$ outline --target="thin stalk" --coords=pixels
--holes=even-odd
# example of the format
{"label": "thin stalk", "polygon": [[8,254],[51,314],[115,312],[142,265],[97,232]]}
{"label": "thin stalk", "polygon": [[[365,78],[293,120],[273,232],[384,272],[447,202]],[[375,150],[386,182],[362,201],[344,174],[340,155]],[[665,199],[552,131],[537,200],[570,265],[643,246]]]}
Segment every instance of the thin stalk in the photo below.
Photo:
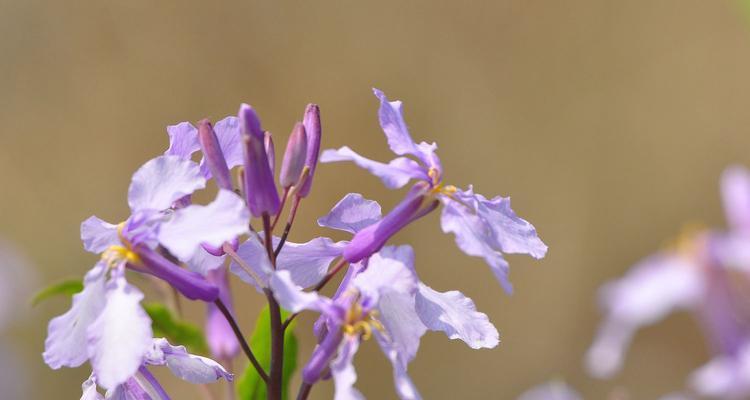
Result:
{"label": "thin stalk", "polygon": [[279,210],[275,217],[273,222],[271,225],[271,230],[273,231],[279,220],[286,204],[287,199],[291,188],[291,186],[285,189],[284,190],[283,195],[280,206],[279,205]]}
{"label": "thin stalk", "polygon": [[284,231],[281,237],[278,245],[274,253],[274,257],[277,257],[281,251],[286,241],[291,229],[300,203],[302,199],[298,196],[295,196],[294,202],[291,208]]}
{"label": "thin stalk", "polygon": [[[283,367],[284,349],[284,332],[281,317],[281,310],[279,305],[275,298],[271,289],[267,288],[263,290],[267,297],[269,308],[269,315],[271,331],[271,354],[269,378],[267,382],[267,388],[268,400],[281,400],[282,392]],[[270,216],[265,212],[262,217],[264,227],[266,250],[275,270],[276,267],[276,260],[273,248]]]}
{"label": "thin stalk", "polygon": [[297,396],[297,400],[306,400],[308,397],[311,391],[312,387],[312,385],[304,382],[302,382]]}
{"label": "thin stalk", "polygon": [[214,302],[217,307],[222,313],[232,329],[245,354],[264,382],[268,382],[269,377],[264,370],[252,352],[250,347],[240,329],[236,321],[222,301],[217,298]]}

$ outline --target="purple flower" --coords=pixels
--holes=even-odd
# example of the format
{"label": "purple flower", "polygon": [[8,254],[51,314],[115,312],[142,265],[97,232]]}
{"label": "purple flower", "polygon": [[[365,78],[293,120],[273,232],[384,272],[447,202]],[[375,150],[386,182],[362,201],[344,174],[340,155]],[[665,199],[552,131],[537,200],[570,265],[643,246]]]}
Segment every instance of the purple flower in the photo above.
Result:
{"label": "purple flower", "polygon": [[228,372],[218,363],[208,358],[189,354],[183,346],[173,346],[165,338],[151,340],[150,347],[137,371],[122,383],[107,390],[106,396],[102,397],[97,390],[97,384],[101,384],[101,379],[95,371],[82,385],[83,394],[82,399],[92,400],[105,399],[138,399],[169,400],[170,398],[156,379],[148,370],[147,366],[166,366],[176,376],[186,381],[196,384],[204,384],[211,383],[223,378],[229,381],[233,381],[233,375]]}
{"label": "purple flower", "polygon": [[[240,345],[235,335],[226,319],[214,303],[207,303],[208,307],[205,328],[205,332],[208,345],[212,355],[219,360],[231,360],[240,352]],[[219,297],[224,305],[231,311],[233,310],[233,304],[229,284],[229,279],[225,268],[219,268],[208,272],[207,279],[219,288]]]}
{"label": "purple flower", "polygon": [[[539,239],[533,226],[512,211],[509,198],[497,197],[489,200],[478,194],[474,194],[471,185],[466,191],[443,183],[443,171],[441,163],[436,153],[437,145],[424,142],[415,143],[411,137],[402,115],[400,101],[389,102],[382,92],[375,88],[374,93],[380,99],[379,119],[390,148],[398,157],[387,164],[367,159],[347,147],[336,150],[325,150],[321,156],[321,162],[351,161],[380,178],[387,187],[393,189],[402,187],[413,179],[420,181],[407,197],[414,196],[414,190],[420,190],[426,198],[435,196],[444,206],[441,219],[442,231],[454,233],[458,247],[467,254],[483,258],[507,292],[512,292],[512,287],[508,280],[508,264],[502,255],[508,253],[528,254],[536,258],[543,258],[548,247]],[[377,251],[385,236],[394,234],[389,231],[376,235],[369,231],[358,234],[352,241],[350,255],[352,261],[360,257],[366,257],[368,251]],[[398,223],[392,224],[397,230],[437,206],[428,200],[424,209],[411,210],[392,216]]]}
{"label": "purple flower", "polygon": [[564,382],[560,381],[552,381],[535,387],[523,393],[517,400],[582,400],[582,396]]}
{"label": "purple flower", "polygon": [[295,184],[299,179],[305,165],[307,150],[307,136],[303,123],[296,123],[288,140],[282,163],[279,179],[279,182],[282,188],[288,188]]}
{"label": "purple flower", "polygon": [[[374,336],[394,369],[394,381],[398,395],[403,399],[419,399],[420,395],[407,374],[407,365],[415,357],[421,336],[428,330],[441,331],[453,339],[464,340],[471,348],[494,347],[498,342],[497,331],[484,314],[477,312],[472,301],[456,291],[440,293],[419,282],[413,266],[414,256],[410,246],[384,248],[370,257],[365,263],[354,267],[355,273],[346,278],[333,300],[312,292],[305,292],[293,280],[289,271],[280,270],[271,275],[270,285],[280,304],[294,313],[305,309],[321,312],[325,326],[325,334],[303,370],[303,380],[310,384],[316,382],[329,367],[335,382],[337,399],[356,398],[362,395],[352,386],[357,381],[352,361],[361,340]],[[340,225],[341,221],[333,221],[329,214],[331,225]]]}
{"label": "purple flower", "polygon": [[[243,152],[239,121],[237,117],[229,116],[216,123],[212,128],[216,137],[224,162],[229,170],[243,164]],[[187,121],[167,127],[170,144],[164,154],[176,156],[189,161],[192,155],[203,147],[199,138],[199,130]],[[200,163],[202,175],[207,179],[212,178],[212,172],[209,166],[209,158],[219,154],[215,149],[208,152],[213,155],[209,156],[204,147],[204,156]]]}
{"label": "purple flower", "polygon": [[307,197],[311,189],[314,175],[317,165],[322,136],[322,132],[319,107],[315,104],[308,104],[305,111],[303,119],[303,123],[307,137],[306,156],[305,164],[309,169],[309,175],[297,193],[300,198]]}
{"label": "purple flower", "polygon": [[750,319],[745,296],[737,289],[750,283],[747,273],[750,269],[750,260],[747,249],[750,245],[750,173],[739,167],[727,169],[722,178],[722,193],[730,231],[726,232],[706,231],[694,234],[682,240],[678,246],[649,257],[632,268],[623,278],[607,284],[601,289],[600,301],[606,316],[586,357],[588,371],[596,377],[610,377],[621,368],[625,354],[634,334],[640,327],[654,324],[673,311],[685,310],[695,315],[703,327],[714,354],[713,360],[695,372],[689,380],[693,391],[703,396],[722,398],[746,398],[750,393]]}

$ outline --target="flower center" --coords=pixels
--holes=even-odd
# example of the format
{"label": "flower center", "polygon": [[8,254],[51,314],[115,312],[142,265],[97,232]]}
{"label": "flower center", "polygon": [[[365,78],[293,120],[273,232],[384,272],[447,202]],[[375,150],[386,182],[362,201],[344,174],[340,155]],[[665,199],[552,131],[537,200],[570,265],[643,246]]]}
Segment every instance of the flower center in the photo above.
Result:
{"label": "flower center", "polygon": [[384,326],[376,319],[378,314],[376,310],[364,312],[360,304],[355,302],[347,312],[345,325],[342,328],[343,332],[349,335],[361,335],[363,340],[367,340],[371,338],[373,330],[374,329],[384,333]]}
{"label": "flower center", "polygon": [[123,234],[125,223],[123,222],[117,225],[117,229],[118,237],[123,245],[112,245],[103,251],[101,255],[102,260],[106,263],[109,268],[114,268],[123,261],[135,264],[140,263],[140,258],[132,249],[132,244]]}

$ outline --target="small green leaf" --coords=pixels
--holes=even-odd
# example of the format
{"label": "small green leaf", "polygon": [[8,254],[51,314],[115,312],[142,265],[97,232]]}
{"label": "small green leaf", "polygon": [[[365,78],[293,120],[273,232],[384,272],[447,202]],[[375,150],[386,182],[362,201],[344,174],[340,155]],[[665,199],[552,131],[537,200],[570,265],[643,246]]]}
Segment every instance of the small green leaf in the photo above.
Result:
{"label": "small green leaf", "polygon": [[[268,305],[261,310],[256,322],[256,326],[250,341],[250,347],[261,366],[268,372],[270,367],[271,333]],[[284,344],[284,353],[282,383],[282,399],[288,399],[289,385],[290,379],[297,367],[297,357],[298,343],[294,332],[295,322],[291,322],[285,331]],[[265,400],[267,396],[267,389],[254,367],[249,363],[237,382],[238,400]],[[286,319],[290,314],[282,309],[282,321]]]}
{"label": "small green leaf", "polygon": [[59,295],[64,295],[71,296],[83,290],[83,284],[81,279],[70,279],[49,286],[37,292],[33,297],[30,305],[35,306],[44,301],[52,297]]}
{"label": "small green leaf", "polygon": [[187,322],[177,319],[167,307],[160,303],[146,303],[142,305],[152,321],[152,328],[155,337],[166,337],[172,344],[179,345],[183,345],[192,353],[207,354],[207,345],[202,331],[197,327]]}

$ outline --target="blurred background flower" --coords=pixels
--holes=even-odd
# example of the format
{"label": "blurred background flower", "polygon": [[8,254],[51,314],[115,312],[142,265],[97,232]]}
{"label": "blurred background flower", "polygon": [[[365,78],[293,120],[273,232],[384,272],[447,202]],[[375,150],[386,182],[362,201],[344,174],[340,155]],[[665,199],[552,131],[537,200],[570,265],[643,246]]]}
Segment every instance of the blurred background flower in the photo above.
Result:
{"label": "blurred background flower", "polygon": [[[558,375],[587,398],[605,398],[616,387],[625,387],[632,399],[650,399],[684,386],[686,376],[710,358],[710,350],[692,318],[678,313],[641,332],[619,375],[606,382],[589,379],[581,361],[599,322],[595,291],[603,282],[620,276],[688,220],[721,227],[723,210],[715,190],[717,177],[728,164],[750,165],[750,78],[750,32],[743,6],[734,0],[599,1],[506,0],[469,4],[427,1],[344,4],[339,2],[152,2],[140,0],[119,3],[88,0],[70,3],[13,0],[0,2],[0,115],[4,124],[0,132],[0,234],[14,243],[31,261],[38,285],[80,275],[97,260],[81,248],[78,224],[93,213],[112,222],[128,216],[126,189],[135,169],[167,147],[166,125],[206,118],[216,121],[234,113],[241,102],[253,103],[277,144],[284,143],[303,106],[313,101],[321,106],[324,149],[346,144],[378,160],[391,159],[377,121],[373,86],[408,102],[404,113],[414,140],[436,141],[450,182],[472,182],[478,192],[512,196],[514,211],[533,222],[551,251],[544,260],[510,256],[515,295],[505,297],[481,259],[467,259],[438,228],[438,216],[406,228],[393,242],[414,245],[421,278],[441,292],[452,287],[468,294],[499,329],[501,344],[491,351],[472,352],[456,341],[446,343],[439,334],[425,338],[409,373],[426,398],[513,398],[538,383]],[[50,301],[31,310],[23,298],[3,339],[27,372],[22,398],[78,398],[86,369],[50,371],[40,357],[47,319],[68,309],[69,301]],[[302,243],[321,233],[314,222],[350,190],[378,200],[389,211],[404,194],[384,190],[380,182],[354,167],[322,165],[289,240]],[[363,345],[357,362],[370,368],[357,387],[372,398],[391,398],[391,369],[374,344]],[[236,280],[232,286],[240,324],[250,330],[263,299]],[[178,380],[162,379],[176,399],[203,398]],[[186,300],[185,314],[201,322],[206,310]],[[311,398],[330,399],[331,386],[321,385]],[[308,354],[314,344],[308,336],[300,342],[300,354]],[[310,327],[312,316],[300,319],[300,328]]]}

